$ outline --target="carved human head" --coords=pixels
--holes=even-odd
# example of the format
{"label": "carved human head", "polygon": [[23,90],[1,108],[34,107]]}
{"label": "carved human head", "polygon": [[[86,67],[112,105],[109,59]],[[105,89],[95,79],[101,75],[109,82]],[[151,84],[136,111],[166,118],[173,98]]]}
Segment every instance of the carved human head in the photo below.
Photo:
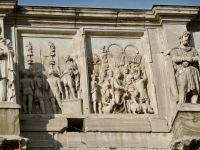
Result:
{"label": "carved human head", "polygon": [[190,34],[190,32],[186,31],[184,31],[180,33],[179,38],[180,44],[183,44],[185,46],[189,46]]}
{"label": "carved human head", "polygon": [[129,73],[129,68],[127,66],[124,70],[124,73],[127,74]]}
{"label": "carved human head", "polygon": [[92,81],[96,81],[96,75],[92,74],[94,75],[91,75],[91,77]]}
{"label": "carved human head", "polygon": [[42,76],[42,72],[40,71],[35,71],[34,74],[36,77],[41,77]]}
{"label": "carved human head", "polygon": [[113,77],[113,71],[112,70],[108,70],[108,73],[109,77]]}
{"label": "carved human head", "polygon": [[71,60],[71,59],[70,55],[66,55],[64,58],[66,62]]}
{"label": "carved human head", "polygon": [[102,73],[102,77],[106,77],[107,75],[107,70],[105,68]]}
{"label": "carved human head", "polygon": [[23,69],[22,72],[21,72],[24,77],[26,77],[30,75],[30,70],[28,69]]}
{"label": "carved human head", "polygon": [[115,77],[118,79],[122,78],[122,74],[120,70],[117,70],[115,73]]}
{"label": "carved human head", "polygon": [[55,73],[53,69],[49,69],[48,74],[51,76],[55,74],[53,73]]}

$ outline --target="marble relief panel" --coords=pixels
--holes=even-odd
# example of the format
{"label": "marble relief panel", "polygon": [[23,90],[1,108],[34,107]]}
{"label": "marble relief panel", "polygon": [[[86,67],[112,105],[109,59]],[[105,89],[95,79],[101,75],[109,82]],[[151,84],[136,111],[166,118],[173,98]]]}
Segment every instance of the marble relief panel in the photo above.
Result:
{"label": "marble relief panel", "polygon": [[[70,108],[65,108],[66,104],[64,103],[72,103],[73,106],[74,101],[81,101],[80,73],[80,66],[78,66],[78,54],[74,48],[73,38],[76,32],[74,32],[69,35],[64,32],[62,34],[58,32],[58,35],[45,32],[48,34],[34,34],[22,33],[18,41],[18,64],[19,82],[20,86],[19,91],[19,98],[21,101],[22,113],[27,114],[55,114],[64,112]],[[79,105],[82,103],[74,102]],[[80,108],[81,106],[77,107]],[[42,31],[39,32],[42,33]]]}
{"label": "marble relief panel", "polygon": [[104,114],[155,114],[155,98],[149,97],[155,94],[149,93],[151,85],[149,78],[149,66],[147,66],[146,54],[144,54],[145,50],[143,48],[142,41],[142,37],[130,36],[120,36],[122,35],[114,36],[108,36],[88,35],[87,38],[88,62],[88,69],[90,81],[90,99],[91,113]]}

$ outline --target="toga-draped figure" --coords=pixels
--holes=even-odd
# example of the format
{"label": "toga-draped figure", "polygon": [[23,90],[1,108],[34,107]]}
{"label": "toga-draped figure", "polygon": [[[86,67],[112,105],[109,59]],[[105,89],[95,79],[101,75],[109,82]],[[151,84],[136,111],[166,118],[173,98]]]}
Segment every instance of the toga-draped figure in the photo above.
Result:
{"label": "toga-draped figure", "polygon": [[197,50],[196,49],[189,46],[190,33],[186,31],[182,32],[179,37],[180,42],[180,46],[172,49],[165,54],[167,54],[171,55],[171,57],[175,73],[176,85],[178,93],[178,103],[181,104],[186,102],[193,103],[197,103],[200,92],[200,84],[199,65],[199,55]]}
{"label": "toga-draped figure", "polygon": [[[14,83],[15,78],[14,65],[13,56],[14,58],[14,51],[12,46],[9,40],[0,36],[0,90],[0,101],[16,102],[15,88]],[[2,29],[0,26],[0,35],[1,33]]]}

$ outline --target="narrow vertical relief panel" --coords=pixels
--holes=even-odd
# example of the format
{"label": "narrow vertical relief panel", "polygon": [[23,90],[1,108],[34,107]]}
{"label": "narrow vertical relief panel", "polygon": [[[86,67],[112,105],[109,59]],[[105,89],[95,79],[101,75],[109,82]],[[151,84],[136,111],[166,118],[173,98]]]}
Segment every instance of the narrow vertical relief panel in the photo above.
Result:
{"label": "narrow vertical relief panel", "polygon": [[144,114],[147,116],[154,114],[158,114],[156,97],[155,96],[155,89],[154,85],[152,81],[152,70],[150,64],[152,60],[149,45],[147,42],[148,37],[144,31],[127,32],[111,31],[86,31],[86,38],[88,54],[88,71],[90,82],[90,114],[111,114],[119,116],[125,114],[132,114],[132,116],[143,116]]}
{"label": "narrow vertical relief panel", "polygon": [[88,96],[89,88],[88,80],[87,61],[86,49],[85,36],[85,31],[81,27],[77,32],[75,36],[73,38],[73,44],[74,48],[77,58],[77,65],[79,66],[80,78],[80,87],[79,92],[80,90],[80,96],[82,99],[82,103],[83,105],[82,110],[85,115],[89,113],[89,94]]}
{"label": "narrow vertical relief panel", "polygon": [[162,54],[163,62],[162,60],[163,68],[163,82],[165,86],[164,91],[166,94],[166,104],[167,116],[169,125],[170,125],[173,117],[176,111],[176,106],[177,96],[176,98],[177,93],[177,89],[175,88],[176,82],[174,76],[174,71],[172,62],[170,57],[166,55],[167,56],[163,55],[166,50],[167,50],[168,44],[166,34],[163,28],[159,28],[157,29],[158,33],[159,45],[160,53]]}
{"label": "narrow vertical relief panel", "polygon": [[35,114],[64,114],[71,115],[82,114],[82,99],[81,76],[80,78],[81,70],[81,65],[80,61],[81,55],[79,52],[79,48],[74,46],[75,45],[74,36],[76,36],[76,30],[70,30],[56,29],[58,30],[35,29],[29,30],[31,29],[17,28],[18,35],[17,45],[18,51],[18,66],[20,87],[19,90],[19,98],[22,104],[22,113]]}
{"label": "narrow vertical relief panel", "polygon": [[152,51],[152,47],[153,48],[151,44],[152,44],[150,40],[150,36],[148,32],[150,32],[147,30],[144,34],[142,38],[141,37],[142,51],[143,61],[145,70],[147,74],[148,80],[147,88],[150,100],[151,100],[151,105],[154,109],[154,111],[157,115],[158,111],[157,100],[155,100],[159,97],[156,98],[156,94],[157,90],[155,81],[154,79],[157,75],[157,71],[154,70],[153,62],[155,65],[154,59],[153,61],[154,55]]}

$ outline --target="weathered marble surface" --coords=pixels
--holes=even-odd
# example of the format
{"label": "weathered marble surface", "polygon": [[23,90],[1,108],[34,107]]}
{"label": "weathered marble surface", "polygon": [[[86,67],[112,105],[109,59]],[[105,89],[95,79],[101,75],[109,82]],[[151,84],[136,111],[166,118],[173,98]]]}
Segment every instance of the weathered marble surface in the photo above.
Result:
{"label": "weathered marble surface", "polygon": [[9,103],[7,102],[0,102],[0,114],[1,122],[0,135],[18,135],[20,134],[19,117],[19,112],[20,106],[18,104],[10,102]]}
{"label": "weathered marble surface", "polygon": [[[18,6],[15,1],[0,2],[0,22],[2,29],[2,36],[11,41],[15,55],[13,60],[16,76],[15,84],[16,92],[16,101],[21,107],[20,112],[18,106],[11,103],[0,103],[1,121],[1,134],[16,134],[28,138],[31,150],[68,150],[86,149],[91,150],[128,150],[132,149],[145,150],[161,149],[165,150],[187,148],[197,148],[199,144],[199,87],[199,52],[200,46],[199,42],[200,22],[199,7],[179,6],[162,6],[156,5],[150,10],[91,8],[50,7],[40,6]],[[14,114],[15,108],[20,116]],[[175,56],[174,51],[179,51]],[[16,125],[20,122],[20,128]],[[174,58],[174,56],[182,58]]]}

